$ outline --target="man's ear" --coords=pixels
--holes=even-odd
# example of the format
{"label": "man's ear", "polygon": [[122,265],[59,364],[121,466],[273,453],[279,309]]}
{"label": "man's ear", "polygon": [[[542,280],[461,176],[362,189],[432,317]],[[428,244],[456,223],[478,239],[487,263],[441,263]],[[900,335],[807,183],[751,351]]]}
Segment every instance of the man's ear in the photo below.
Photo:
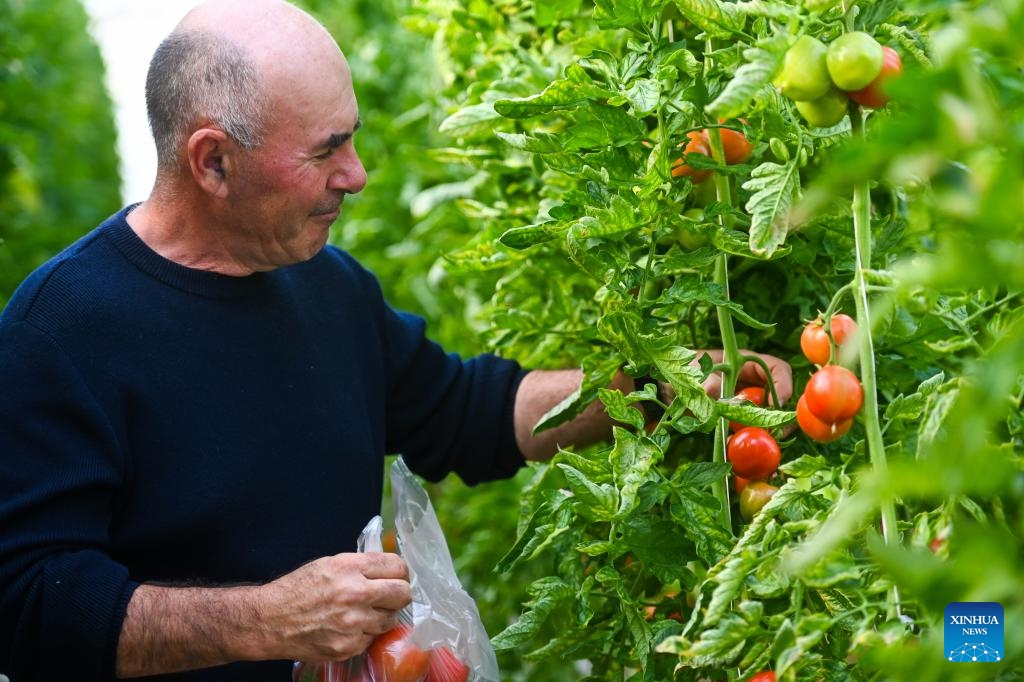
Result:
{"label": "man's ear", "polygon": [[192,175],[198,186],[210,194],[223,198],[227,196],[228,186],[226,181],[231,167],[230,157],[235,148],[232,139],[223,131],[216,128],[204,127],[193,132],[188,141],[187,152]]}

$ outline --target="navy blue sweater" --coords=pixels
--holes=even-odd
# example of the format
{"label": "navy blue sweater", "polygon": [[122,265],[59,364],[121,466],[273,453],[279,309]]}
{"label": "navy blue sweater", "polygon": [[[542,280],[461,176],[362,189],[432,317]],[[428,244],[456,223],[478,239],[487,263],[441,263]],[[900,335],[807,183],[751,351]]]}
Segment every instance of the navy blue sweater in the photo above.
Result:
{"label": "navy blue sweater", "polygon": [[[523,372],[515,363],[487,355],[464,361],[426,339],[423,320],[388,308],[375,278],[343,251],[329,247],[307,263],[239,278],[179,267],[150,250],[127,225],[124,209],[37,271],[19,288],[0,317],[0,670],[16,682],[113,679],[117,641],[128,600],[140,581],[212,586],[271,580],[316,557],[352,550],[363,524],[380,511],[385,453],[402,453],[412,470],[434,481],[454,471],[470,484],[511,475],[523,464],[512,431],[512,402]],[[290,681],[290,661],[234,665],[160,679]]]}

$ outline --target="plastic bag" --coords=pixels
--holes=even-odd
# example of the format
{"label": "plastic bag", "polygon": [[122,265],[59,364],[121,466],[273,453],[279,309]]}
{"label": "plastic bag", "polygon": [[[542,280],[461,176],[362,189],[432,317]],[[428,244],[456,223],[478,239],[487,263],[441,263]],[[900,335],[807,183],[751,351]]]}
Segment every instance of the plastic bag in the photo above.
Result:
{"label": "plastic bag", "polygon": [[[364,654],[342,662],[314,663],[295,662],[292,682],[499,682],[499,672],[494,651],[483,625],[475,602],[463,589],[455,571],[445,538],[426,491],[401,459],[397,458],[391,466],[392,495],[398,547],[408,566],[413,602],[399,614],[399,624],[392,630],[378,637]],[[357,543],[359,552],[382,552],[383,521],[378,515],[368,523]]]}

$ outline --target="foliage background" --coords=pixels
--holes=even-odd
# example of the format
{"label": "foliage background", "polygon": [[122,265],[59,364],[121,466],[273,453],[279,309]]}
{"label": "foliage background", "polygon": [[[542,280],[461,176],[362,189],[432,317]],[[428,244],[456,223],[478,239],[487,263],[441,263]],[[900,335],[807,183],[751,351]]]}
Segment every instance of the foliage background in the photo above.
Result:
{"label": "foliage background", "polygon": [[98,49],[87,30],[88,17],[78,0],[0,0],[0,241],[0,308],[6,302],[16,285],[35,267],[120,207],[116,135],[110,99],[103,85],[104,66]]}

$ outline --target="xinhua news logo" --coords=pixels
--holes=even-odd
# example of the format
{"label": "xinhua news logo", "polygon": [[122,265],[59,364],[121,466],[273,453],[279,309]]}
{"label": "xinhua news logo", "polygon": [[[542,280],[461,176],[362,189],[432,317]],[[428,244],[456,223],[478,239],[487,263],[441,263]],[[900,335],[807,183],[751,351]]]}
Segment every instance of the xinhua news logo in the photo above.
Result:
{"label": "xinhua news logo", "polygon": [[947,661],[959,663],[1001,662],[1004,651],[1004,610],[1002,605],[996,602],[953,602],[948,604],[945,610],[944,643]]}

